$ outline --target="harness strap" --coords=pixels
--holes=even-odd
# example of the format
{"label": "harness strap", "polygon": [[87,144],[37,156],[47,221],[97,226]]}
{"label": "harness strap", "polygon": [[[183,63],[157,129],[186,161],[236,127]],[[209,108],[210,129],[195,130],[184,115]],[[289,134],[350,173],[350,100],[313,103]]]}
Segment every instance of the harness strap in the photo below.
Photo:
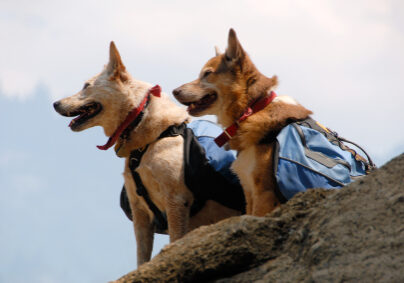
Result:
{"label": "harness strap", "polygon": [[[136,170],[140,164],[141,160],[143,156],[147,150],[149,145],[141,149],[137,149],[132,151],[130,155],[129,163],[129,167],[137,189],[136,190],[137,194],[143,198],[155,217],[154,221],[158,232],[162,232],[168,229],[168,225],[166,217],[164,213],[154,204],[149,195],[147,189],[144,185],[139,174]],[[173,125],[169,127],[164,131],[160,135],[157,140],[167,137],[176,136],[181,134],[181,133],[186,127],[185,122],[180,125]],[[197,213],[203,206],[199,206],[197,201],[194,201],[191,207],[191,216]]]}
{"label": "harness strap", "polygon": [[157,225],[158,230],[167,230],[168,227],[166,218],[156,205],[153,202],[150,197],[146,188],[143,183],[139,174],[136,169],[140,164],[142,158],[144,154],[147,150],[148,146],[142,149],[138,149],[131,152],[129,162],[129,167],[133,178],[136,185],[136,191],[139,196],[143,197],[150,210],[152,211],[156,219]]}
{"label": "harness strap", "polygon": [[234,123],[225,129],[222,134],[221,134],[214,140],[216,144],[220,147],[221,147],[228,142],[231,138],[235,136],[237,132],[239,127],[239,123],[240,123],[245,120],[250,116],[255,113],[263,109],[269,104],[271,103],[276,96],[276,93],[273,91],[271,91],[270,94],[258,100],[254,100],[245,110],[241,117]]}

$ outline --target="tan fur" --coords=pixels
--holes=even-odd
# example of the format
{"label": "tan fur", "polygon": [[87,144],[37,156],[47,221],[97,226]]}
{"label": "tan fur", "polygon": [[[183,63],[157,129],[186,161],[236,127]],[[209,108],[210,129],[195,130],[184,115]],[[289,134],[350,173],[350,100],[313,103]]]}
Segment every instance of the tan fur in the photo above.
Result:
{"label": "tan fur", "polygon": [[[307,118],[312,113],[289,97],[279,97],[270,104],[241,123],[237,134],[229,141],[228,145],[239,152],[238,158],[233,164],[232,168],[238,175],[244,190],[247,204],[246,210],[248,214],[262,216],[271,211],[280,204],[275,194],[276,181],[273,172],[272,158],[274,146],[273,139],[280,130],[291,122]],[[218,54],[207,62],[202,69],[199,78],[176,89],[173,93],[180,102],[189,105],[202,100],[207,94],[215,93],[217,98],[209,107],[198,113],[197,116],[212,114],[218,116],[218,122],[225,128],[234,123],[242,114],[251,102],[266,95],[277,86],[277,76],[269,78],[260,73],[240,44],[234,31],[231,28],[228,39],[228,46],[224,54]]]}
{"label": "tan fur", "polygon": [[[168,232],[171,242],[180,238],[189,231],[202,225],[211,224],[228,217],[241,214],[236,211],[223,206],[213,201],[208,201],[201,211],[191,218],[189,217],[193,196],[184,183],[183,164],[183,140],[180,136],[156,140],[166,128],[174,124],[179,124],[190,119],[185,110],[175,105],[164,93],[161,98],[152,96],[142,120],[127,140],[118,140],[116,148],[120,148],[118,154],[126,159],[123,175],[133,217],[133,222],[137,245],[137,260],[139,266],[150,259],[153,245],[154,228],[152,224],[153,215],[143,198],[137,195],[136,188],[128,164],[128,157],[131,151],[149,145],[137,170],[152,200],[159,209],[167,214],[168,226]],[[127,116],[128,112],[138,105],[152,85],[133,79],[127,71],[113,42],[111,42],[109,63],[102,72],[85,83],[89,85],[73,96],[65,98],[55,103],[55,109],[62,115],[69,116],[82,106],[91,103],[96,102],[102,105],[102,111],[97,115],[83,124],[71,129],[81,131],[94,126],[101,126],[107,136],[111,136],[115,130]]]}

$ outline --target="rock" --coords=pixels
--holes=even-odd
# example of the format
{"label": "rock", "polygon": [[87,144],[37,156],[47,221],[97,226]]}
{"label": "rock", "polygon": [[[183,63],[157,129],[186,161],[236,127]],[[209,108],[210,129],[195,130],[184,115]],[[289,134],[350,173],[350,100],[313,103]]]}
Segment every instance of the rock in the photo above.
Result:
{"label": "rock", "polygon": [[216,224],[198,228],[179,240],[166,246],[156,257],[136,270],[120,278],[117,282],[302,282],[404,282],[404,153],[370,175],[339,190],[314,189],[297,195],[287,203],[265,217],[243,216],[230,218]]}

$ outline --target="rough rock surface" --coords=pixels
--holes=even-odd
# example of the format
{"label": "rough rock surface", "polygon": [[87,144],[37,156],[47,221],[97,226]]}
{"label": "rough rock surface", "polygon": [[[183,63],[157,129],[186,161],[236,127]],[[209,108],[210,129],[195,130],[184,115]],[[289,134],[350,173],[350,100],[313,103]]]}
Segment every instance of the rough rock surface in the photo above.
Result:
{"label": "rough rock surface", "polygon": [[339,190],[331,190],[315,189],[296,196],[285,205],[265,217],[244,216],[231,218],[213,225],[198,228],[176,242],[166,246],[153,260],[121,278],[115,282],[404,282],[404,153],[365,178]]}

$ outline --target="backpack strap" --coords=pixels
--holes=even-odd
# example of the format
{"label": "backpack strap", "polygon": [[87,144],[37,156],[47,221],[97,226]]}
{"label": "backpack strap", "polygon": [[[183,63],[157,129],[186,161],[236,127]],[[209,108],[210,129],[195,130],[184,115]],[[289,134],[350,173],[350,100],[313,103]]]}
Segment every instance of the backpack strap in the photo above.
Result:
{"label": "backpack strap", "polygon": [[343,142],[349,143],[360,149],[366,156],[367,158],[367,160],[365,159],[354,150],[343,144],[342,144],[345,149],[345,150],[349,151],[353,155],[355,159],[364,163],[366,167],[366,174],[368,174],[372,171],[376,169],[377,167],[373,162],[371,158],[367,152],[360,146],[359,145],[340,136],[336,133],[338,139]]}
{"label": "backpack strap", "polygon": [[[357,144],[346,139],[338,135],[338,133],[329,129],[310,117],[304,120],[295,123],[299,125],[308,127],[313,129],[321,133],[332,143],[338,146],[343,150],[350,152],[357,161],[362,162],[365,166],[366,174],[369,174],[373,170],[377,168],[370,157],[368,153],[361,147]],[[349,143],[353,145],[362,151],[366,155],[367,159],[358,154],[355,150],[345,145],[343,142]]]}
{"label": "backpack strap", "polygon": [[309,149],[307,145],[305,136],[302,129],[297,123],[292,123],[294,124],[291,124],[295,129],[300,137],[305,153],[306,156],[312,159],[329,168],[333,168],[335,165],[340,164],[348,168],[349,171],[351,171],[351,167],[349,163],[349,162],[346,161],[341,159],[335,159],[325,155],[323,153],[315,151]]}
{"label": "backpack strap", "polygon": [[[273,168],[274,176],[276,176],[278,170],[279,158],[279,154],[280,146],[278,141],[276,139],[275,142],[273,153]],[[281,203],[283,204],[287,202],[287,200],[283,194],[281,192],[278,185],[278,182],[274,182],[276,183],[274,191],[276,196],[280,202]]]}

